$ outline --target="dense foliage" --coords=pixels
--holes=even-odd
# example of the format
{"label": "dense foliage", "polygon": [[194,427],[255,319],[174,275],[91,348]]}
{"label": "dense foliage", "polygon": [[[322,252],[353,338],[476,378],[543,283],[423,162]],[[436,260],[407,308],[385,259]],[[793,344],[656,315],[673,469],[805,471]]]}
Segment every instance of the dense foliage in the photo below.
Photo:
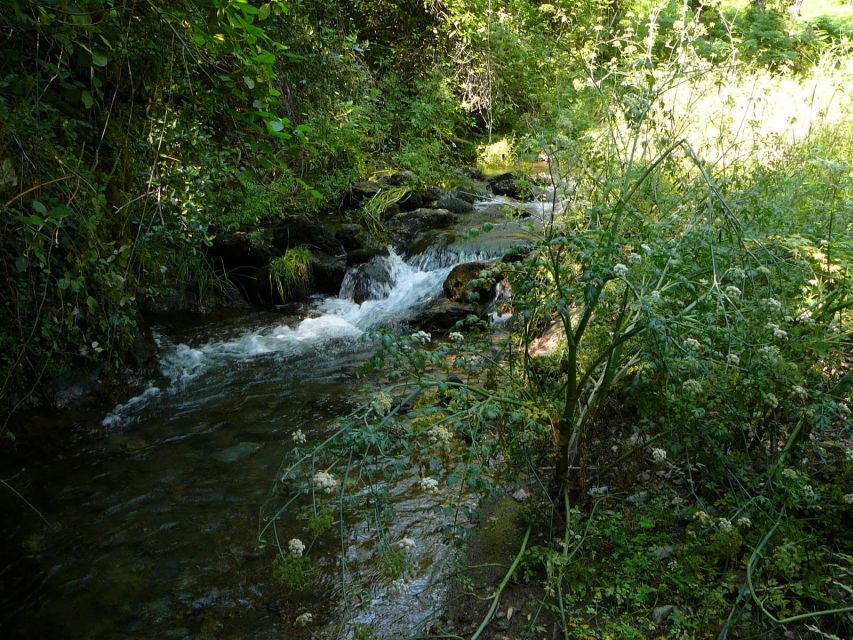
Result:
{"label": "dense foliage", "polygon": [[[370,493],[379,575],[405,582],[409,543],[389,538],[386,480],[418,474],[414,488],[435,497],[451,524],[480,496],[519,482],[530,491],[521,520],[538,534],[507,574],[543,586],[535,596],[565,637],[784,637],[789,632],[829,638],[851,636],[850,429],[853,224],[851,213],[850,24],[841,2],[794,2],[807,17],[795,19],[787,2],[447,0],[249,1],[13,0],[1,15],[0,106],[0,402],[7,416],[65,373],[87,368],[115,372],[139,365],[140,303],[174,287],[188,288],[202,302],[222,284],[205,251],[219,232],[252,230],[279,217],[336,210],[354,180],[395,169],[411,169],[414,182],[440,184],[462,162],[527,167],[536,159],[548,166],[541,178],[554,188],[553,210],[543,207],[536,247],[481,277],[507,280],[514,294],[503,309],[513,320],[499,328],[472,318],[441,342],[424,333],[386,337],[375,363],[388,382],[329,439],[297,451],[277,487],[291,494],[262,526],[262,539],[276,548],[275,573],[290,592],[310,589],[318,574],[312,551],[343,546]],[[281,296],[309,279],[309,250],[294,246],[269,262],[269,287]],[[412,188],[404,184],[361,208],[364,224],[381,235],[381,210]],[[298,522],[280,521],[293,503],[303,507]],[[648,613],[668,604],[664,619],[653,623]],[[535,621],[524,632],[542,637]]]}
{"label": "dense foliage", "polygon": [[[277,571],[283,580],[300,573],[306,557],[343,543],[360,518],[370,519],[376,552],[346,574],[358,589],[357,573],[386,575],[391,589],[405,588],[411,540],[395,537],[395,514],[385,491],[417,473],[414,489],[431,498],[452,535],[465,530],[459,521],[476,496],[500,493],[520,482],[532,496],[516,524],[521,547],[496,595],[474,594],[493,603],[473,637],[481,637],[510,578],[529,582],[538,603],[537,621],[515,627],[525,638],[558,628],[564,638],[721,637],[848,637],[850,628],[850,495],[851,269],[850,162],[849,60],[844,49],[817,51],[810,40],[771,25],[787,23],[781,12],[727,18],[723,7],[647,6],[616,16],[600,13],[586,23],[589,32],[533,101],[540,107],[508,110],[538,125],[527,130],[514,120],[516,139],[502,142],[501,151],[544,150],[555,198],[529,230],[542,238],[533,250],[481,274],[482,282],[505,276],[514,293],[503,309],[513,320],[500,328],[473,318],[441,341],[421,331],[408,336],[387,335],[374,364],[389,377],[381,390],[327,440],[295,453],[280,479],[291,500],[305,502],[307,526],[270,519],[261,532],[264,541],[279,525],[300,553],[278,545]],[[492,93],[490,123],[496,125],[506,104]],[[733,32],[731,39],[714,32],[719,19]],[[507,13],[502,25],[521,21],[527,13]],[[539,14],[560,16],[557,5],[540,6]],[[528,545],[530,526],[544,542]],[[450,638],[460,631],[439,626]]]}

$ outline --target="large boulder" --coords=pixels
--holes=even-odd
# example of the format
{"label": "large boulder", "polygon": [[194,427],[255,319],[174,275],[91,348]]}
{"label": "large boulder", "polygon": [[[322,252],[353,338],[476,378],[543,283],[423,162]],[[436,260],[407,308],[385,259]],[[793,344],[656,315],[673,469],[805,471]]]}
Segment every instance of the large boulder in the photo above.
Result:
{"label": "large boulder", "polygon": [[244,232],[240,231],[217,234],[208,250],[208,254],[214,265],[227,274],[232,270],[248,267],[259,268],[269,263],[278,253],[270,240],[269,234],[261,230],[251,232]]}
{"label": "large boulder", "polygon": [[463,214],[472,212],[474,208],[472,203],[460,198],[451,196],[444,196],[435,203],[435,208],[444,209],[457,214]]}
{"label": "large boulder", "polygon": [[450,195],[451,197],[462,200],[472,205],[476,202],[478,196],[485,195],[485,193],[478,189],[462,188],[456,188]]}
{"label": "large boulder", "polygon": [[342,256],[333,256],[319,252],[312,252],[310,265],[311,281],[311,293],[322,293],[332,295],[338,294],[347,271],[347,262]]}
{"label": "large boulder", "polygon": [[351,185],[349,193],[346,199],[346,204],[351,208],[355,208],[361,205],[362,203],[376,195],[383,188],[380,183],[368,180],[362,180]]}
{"label": "large boulder", "polygon": [[426,232],[448,228],[457,222],[457,217],[449,211],[442,209],[435,209],[423,208],[401,213],[391,218],[387,223],[392,237],[398,245],[402,247],[404,252],[410,253],[413,245],[417,243],[418,238]]}
{"label": "large boulder", "polygon": [[367,247],[353,250],[348,252],[346,258],[346,262],[347,266],[361,265],[369,261],[378,256],[388,256],[388,247],[370,246]]}
{"label": "large boulder", "polygon": [[380,257],[376,257],[367,262],[349,270],[340,289],[340,295],[360,304],[367,300],[386,298],[393,285],[391,269],[388,261]]}
{"label": "large boulder", "polygon": [[409,170],[403,170],[391,174],[382,180],[387,184],[394,186],[401,186],[414,183],[417,181],[417,177],[415,173]]}
{"label": "large boulder", "polygon": [[488,180],[489,187],[494,195],[510,197],[516,199],[527,198],[531,195],[528,189],[522,188],[517,177],[511,173],[504,173],[493,177]]}
{"label": "large boulder", "polygon": [[431,188],[424,190],[412,191],[405,196],[397,203],[401,210],[405,212],[433,206],[444,195],[439,188]]}
{"label": "large boulder", "polygon": [[483,317],[484,311],[480,305],[458,302],[446,299],[441,299],[430,305],[418,319],[417,325],[428,332],[445,332],[453,329],[456,324],[472,316],[479,318]]}
{"label": "large boulder", "polygon": [[352,223],[348,223],[340,226],[335,232],[334,237],[347,252],[364,248],[366,241],[366,233],[362,225]]}
{"label": "large boulder", "polygon": [[312,218],[305,216],[296,216],[283,221],[271,229],[272,241],[273,246],[281,252],[291,248],[302,246],[314,251],[320,251],[332,255],[340,255],[344,253],[341,243],[321,224]]}
{"label": "large boulder", "polygon": [[497,280],[493,275],[484,272],[489,266],[482,262],[471,262],[457,265],[450,272],[443,285],[444,292],[448,299],[458,302],[478,303],[484,305],[491,301],[495,291]]}

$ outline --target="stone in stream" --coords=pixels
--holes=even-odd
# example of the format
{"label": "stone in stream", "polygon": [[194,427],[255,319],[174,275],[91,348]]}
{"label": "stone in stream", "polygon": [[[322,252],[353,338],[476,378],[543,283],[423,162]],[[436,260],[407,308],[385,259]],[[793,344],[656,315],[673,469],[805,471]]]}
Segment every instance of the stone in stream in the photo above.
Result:
{"label": "stone in stream", "polygon": [[397,203],[402,211],[412,211],[426,207],[430,207],[441,198],[443,194],[440,189],[434,188],[429,189],[413,191],[405,196]]}
{"label": "stone in stream", "polygon": [[364,248],[366,241],[366,233],[362,225],[352,223],[348,223],[340,226],[335,232],[334,237],[347,252]]}
{"label": "stone in stream", "polygon": [[238,444],[223,450],[213,455],[214,458],[224,463],[232,463],[255,453],[262,447],[259,443],[242,442]]}
{"label": "stone in stream", "polygon": [[426,309],[419,319],[417,325],[425,330],[433,332],[442,332],[452,329],[458,322],[466,319],[471,316],[479,318],[483,316],[483,309],[480,305],[464,303],[443,299],[436,302]]}
{"label": "stone in stream", "polygon": [[367,247],[365,248],[357,249],[347,252],[346,261],[347,266],[351,266],[363,264],[378,256],[389,256],[388,247]]}
{"label": "stone in stream", "polygon": [[387,261],[381,258],[375,258],[366,263],[356,266],[348,272],[340,289],[341,296],[360,304],[369,299],[380,299],[386,297],[392,286],[390,266]]}
{"label": "stone in stream", "polygon": [[347,261],[342,257],[329,255],[319,252],[313,252],[311,255],[310,269],[311,275],[311,291],[315,293],[323,293],[333,295],[337,294],[339,291],[347,270]]}
{"label": "stone in stream", "polygon": [[381,191],[382,185],[376,182],[368,180],[362,180],[351,185],[346,204],[350,207],[354,208],[360,205],[365,201],[370,199]]}
{"label": "stone in stream", "polygon": [[518,180],[514,174],[510,173],[505,173],[493,177],[488,180],[489,185],[491,190],[494,195],[514,198],[518,199],[522,198],[527,199],[530,195],[529,189],[522,190]]}
{"label": "stone in stream", "polygon": [[435,207],[439,209],[444,209],[457,214],[463,214],[472,212],[474,208],[472,203],[460,198],[451,196],[444,196],[436,202]]}
{"label": "stone in stream", "polygon": [[388,227],[392,238],[405,254],[411,254],[416,245],[420,246],[424,243],[418,239],[425,232],[448,228],[457,222],[457,217],[449,211],[442,209],[421,208],[411,211],[403,212],[392,217],[388,222]]}
{"label": "stone in stream", "polygon": [[451,270],[444,283],[443,290],[448,299],[459,302],[475,302],[486,305],[494,295],[497,282],[497,278],[491,276],[481,277],[488,266],[482,262],[471,262],[458,265]]}

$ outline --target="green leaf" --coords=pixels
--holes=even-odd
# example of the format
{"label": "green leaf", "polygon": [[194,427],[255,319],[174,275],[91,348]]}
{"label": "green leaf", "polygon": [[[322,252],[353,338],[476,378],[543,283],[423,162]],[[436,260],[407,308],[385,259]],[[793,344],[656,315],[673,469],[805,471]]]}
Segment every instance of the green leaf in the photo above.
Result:
{"label": "green leaf", "polygon": [[267,123],[270,128],[275,132],[281,132],[284,128],[284,123],[280,120],[272,120]]}
{"label": "green leaf", "polygon": [[101,67],[105,67],[108,63],[108,59],[107,55],[99,52],[92,52],[92,63],[96,66]]}
{"label": "green leaf", "polygon": [[22,273],[25,272],[29,264],[28,259],[24,256],[18,256],[15,260],[15,267],[17,271]]}
{"label": "green leaf", "polygon": [[251,78],[246,76],[244,76],[244,82],[248,88],[250,90],[254,89],[255,85],[256,85],[255,81]]}
{"label": "green leaf", "polygon": [[272,53],[268,52],[264,52],[252,58],[251,60],[254,64],[265,65],[271,65],[275,63],[275,57]]}
{"label": "green leaf", "polygon": [[33,210],[40,214],[45,215],[47,214],[47,210],[44,204],[37,200],[34,200],[32,204]]}
{"label": "green leaf", "polygon": [[271,12],[271,8],[269,3],[265,3],[259,8],[258,15],[259,20],[264,20],[268,18]]}
{"label": "green leaf", "polygon": [[94,100],[90,92],[84,90],[81,94],[81,100],[85,108],[90,109],[94,104]]}

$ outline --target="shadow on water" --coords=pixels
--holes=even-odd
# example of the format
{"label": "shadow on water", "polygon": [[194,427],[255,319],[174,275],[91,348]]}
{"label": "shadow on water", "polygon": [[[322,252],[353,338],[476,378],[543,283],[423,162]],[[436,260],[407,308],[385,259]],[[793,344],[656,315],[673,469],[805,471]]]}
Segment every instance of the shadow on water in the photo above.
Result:
{"label": "shadow on water", "polygon": [[[2,475],[46,517],[49,526],[9,491],[0,491],[6,552],[1,562],[3,637],[52,638],[277,637],[290,625],[284,610],[288,596],[271,580],[271,555],[257,553],[258,508],[267,498],[277,469],[296,429],[309,427],[320,435],[333,417],[348,412],[355,366],[366,358],[370,345],[345,345],[325,344],[322,359],[306,354],[293,360],[274,353],[216,364],[188,384],[152,395],[132,408],[128,415],[102,428],[103,412],[80,416],[73,441],[67,448],[47,448],[41,457],[27,456],[25,469],[7,464]],[[70,428],[59,421],[42,426],[43,437]]]}

